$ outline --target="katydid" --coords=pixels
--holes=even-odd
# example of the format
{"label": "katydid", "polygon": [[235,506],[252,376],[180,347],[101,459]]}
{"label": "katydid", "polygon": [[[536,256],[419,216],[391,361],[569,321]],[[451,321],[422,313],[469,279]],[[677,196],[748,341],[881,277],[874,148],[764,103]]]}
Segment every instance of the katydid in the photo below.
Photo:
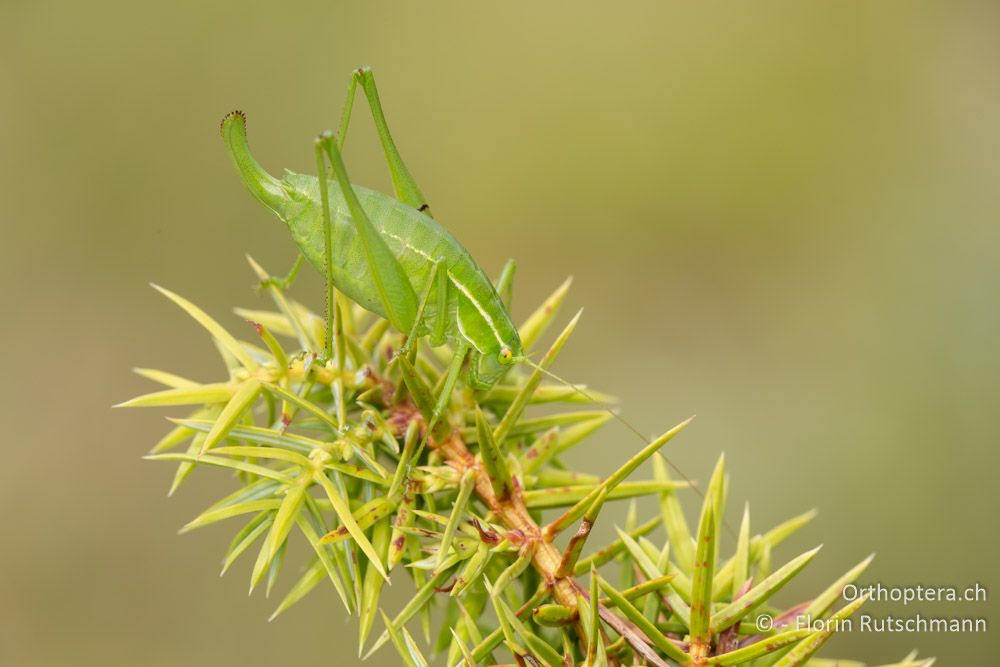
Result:
{"label": "katydid", "polygon": [[[394,328],[408,334],[406,348],[418,337],[429,335],[432,346],[448,342],[454,347],[458,365],[469,355],[467,383],[477,389],[490,389],[514,363],[523,359],[523,350],[516,328],[489,278],[464,248],[446,229],[433,219],[420,191],[402,160],[385,123],[371,71],[366,68],[353,72],[340,140],[325,132],[315,141],[320,178],[289,172],[280,181],[263,170],[249,152],[246,136],[246,118],[240,111],[228,114],[222,122],[222,134],[236,168],[251,193],[286,224],[305,258],[321,272],[327,272],[331,284],[368,310],[388,319]],[[350,183],[340,151],[355,88],[359,82],[367,97],[389,165],[396,198]],[[336,181],[326,179],[326,159],[330,160]]]}
{"label": "katydid", "polygon": [[[389,320],[391,325],[408,336],[399,354],[405,353],[418,337],[428,336],[433,347],[448,341],[456,351],[431,419],[431,428],[440,416],[468,357],[467,385],[480,390],[492,388],[514,364],[523,362],[590,398],[585,391],[528,360],[510,315],[492,282],[461,244],[431,216],[427,202],[405,164],[388,129],[371,69],[365,67],[353,71],[338,136],[326,131],[315,140],[318,177],[287,172],[281,180],[269,175],[250,154],[246,133],[246,115],[236,110],[222,120],[221,132],[231,158],[244,183],[256,199],[278,216],[288,227],[302,254],[316,269],[326,274],[328,294],[327,349],[331,350],[334,286],[366,309]],[[351,183],[341,154],[358,84],[364,92],[391,175],[396,198]],[[648,444],[650,439],[608,407],[604,408]],[[333,168],[333,179],[327,178],[327,160]]]}

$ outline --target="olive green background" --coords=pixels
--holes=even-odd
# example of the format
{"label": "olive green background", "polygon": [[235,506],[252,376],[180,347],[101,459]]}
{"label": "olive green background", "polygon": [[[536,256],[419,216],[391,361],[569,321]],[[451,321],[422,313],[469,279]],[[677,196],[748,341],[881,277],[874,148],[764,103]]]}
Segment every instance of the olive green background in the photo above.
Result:
{"label": "olive green background", "polygon": [[[627,416],[651,433],[698,414],[669,455],[691,475],[705,480],[717,455],[725,450],[732,475],[730,522],[749,500],[757,531],[816,505],[819,518],[775,555],[780,562],[817,543],[826,548],[781,602],[808,597],[873,550],[879,554],[865,582],[996,587],[998,423],[1000,208],[1000,6],[990,2],[709,2],[499,3],[24,2],[4,0],[0,5],[0,238],[3,464],[0,468],[0,663],[7,665],[353,665],[355,630],[327,588],[272,625],[265,621],[276,601],[246,597],[247,564],[220,581],[217,567],[234,526],[177,537],[173,531],[228,487],[225,474],[201,473],[169,501],[165,496],[173,468],[139,460],[165,428],[164,412],[110,410],[110,405],[151,387],[128,371],[134,365],[162,367],[208,381],[221,375],[215,351],[202,331],[146,284],[152,280],[184,294],[239,331],[229,307],[258,305],[244,252],[280,272],[295,255],[283,229],[242,190],[221,148],[216,123],[235,106],[249,112],[251,141],[265,166],[311,169],[311,137],[336,121],[351,67],[373,65],[399,145],[441,220],[492,274],[511,255],[519,260],[514,309],[517,320],[568,273],[577,278],[566,309],[587,308],[581,325],[557,370],[620,396]],[[835,639],[826,654],[889,662],[916,647],[948,664],[994,664],[1000,644],[994,631],[981,636],[852,634]],[[368,118],[358,112],[346,152],[354,181],[385,188],[388,182]],[[640,443],[612,424],[576,454],[579,467],[606,472]],[[869,605],[868,612],[995,618],[992,604]],[[320,282],[310,276],[296,287],[300,298],[321,305]],[[398,605],[409,585],[399,580],[389,604]],[[369,664],[397,664],[387,649]],[[623,506],[606,516],[622,522]]]}

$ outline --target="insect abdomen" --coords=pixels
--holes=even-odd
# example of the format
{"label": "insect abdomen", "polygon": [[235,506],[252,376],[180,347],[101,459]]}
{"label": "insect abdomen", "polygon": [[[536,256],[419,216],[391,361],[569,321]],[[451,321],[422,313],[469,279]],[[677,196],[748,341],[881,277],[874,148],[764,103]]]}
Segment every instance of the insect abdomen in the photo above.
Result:
{"label": "insect abdomen", "polygon": [[[480,351],[495,350],[516,340],[517,334],[490,281],[464,248],[450,233],[430,217],[382,193],[352,184],[353,189],[367,215],[403,268],[418,298],[423,296],[435,260],[443,259],[448,279],[447,302],[443,307],[437,303],[436,290],[431,291],[423,324],[417,335],[429,334],[438,317],[445,317],[445,335],[451,342],[462,338]],[[330,209],[333,226],[333,276],[335,286],[359,304],[382,317],[386,316],[346,202],[337,183],[331,181],[328,186]],[[286,194],[280,207],[270,206],[286,222],[294,240],[308,260],[322,273],[326,271],[324,229],[318,181],[315,177],[288,173],[282,183]]]}
{"label": "insect abdomen", "polygon": [[[381,193],[355,185],[351,185],[367,215],[401,265],[418,297],[422,295],[435,260],[442,257],[447,268],[467,261],[467,254],[454,238],[429,217]],[[386,317],[349,210],[338,185],[330,181],[328,188],[333,231],[334,285],[348,296],[370,311]],[[324,230],[320,203],[318,182],[314,177],[290,174],[285,179],[288,203],[279,214],[289,227],[294,240],[308,260],[321,272],[325,272]],[[450,289],[444,312],[446,320],[445,333],[452,340],[457,333],[454,314],[457,307],[454,295]],[[431,329],[439,313],[436,294],[432,293],[427,307],[428,323],[419,332],[422,336]]]}

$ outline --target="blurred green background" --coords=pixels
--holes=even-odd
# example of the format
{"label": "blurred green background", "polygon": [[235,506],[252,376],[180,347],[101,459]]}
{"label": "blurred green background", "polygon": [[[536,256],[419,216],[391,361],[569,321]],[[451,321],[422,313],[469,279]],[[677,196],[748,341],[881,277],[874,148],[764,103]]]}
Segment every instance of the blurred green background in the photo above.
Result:
{"label": "blurred green background", "polygon": [[[212,529],[179,538],[173,531],[227,488],[224,475],[198,475],[173,500],[164,498],[173,469],[139,460],[166,427],[161,414],[108,407],[151,386],[130,374],[132,365],[162,367],[208,381],[222,372],[210,342],[183,314],[146,286],[152,280],[179,291],[239,330],[231,306],[260,304],[242,254],[248,251],[278,272],[295,256],[284,230],[243,191],[223,154],[216,123],[235,106],[249,111],[251,142],[265,166],[311,170],[313,134],[335,123],[351,68],[373,65],[398,143],[439,217],[492,274],[508,256],[517,257],[516,320],[568,273],[577,277],[567,308],[587,307],[583,322],[557,370],[622,397],[625,414],[652,433],[696,412],[699,417],[669,453],[690,475],[704,479],[724,449],[733,475],[730,522],[747,499],[759,530],[816,505],[819,518],[775,556],[782,561],[821,541],[827,546],[784,602],[809,596],[873,550],[879,554],[864,580],[888,584],[996,585],[999,335],[1000,6],[993,2],[762,2],[468,3],[55,2],[0,1],[0,191],[4,462],[0,470],[0,663],[7,665],[352,665],[354,630],[327,589],[269,626],[272,601],[246,597],[246,571],[219,580],[218,563],[232,530]],[[997,635],[851,635],[836,638],[827,652],[876,662],[897,659],[914,646],[948,664],[996,663]],[[389,184],[367,116],[359,112],[347,148],[353,180],[385,188]],[[580,466],[606,472],[639,443],[613,424],[577,455]],[[992,604],[869,605],[871,612],[995,618]],[[296,294],[319,306],[319,281],[309,277]],[[396,665],[385,650],[370,665]]]}

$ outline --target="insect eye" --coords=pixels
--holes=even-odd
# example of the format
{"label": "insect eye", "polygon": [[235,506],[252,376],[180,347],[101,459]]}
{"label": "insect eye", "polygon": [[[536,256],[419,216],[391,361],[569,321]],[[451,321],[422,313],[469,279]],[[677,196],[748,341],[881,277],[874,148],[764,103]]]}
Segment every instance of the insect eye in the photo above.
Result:
{"label": "insect eye", "polygon": [[512,352],[509,348],[505,347],[500,351],[499,357],[501,361],[505,363],[509,363],[513,357]]}

